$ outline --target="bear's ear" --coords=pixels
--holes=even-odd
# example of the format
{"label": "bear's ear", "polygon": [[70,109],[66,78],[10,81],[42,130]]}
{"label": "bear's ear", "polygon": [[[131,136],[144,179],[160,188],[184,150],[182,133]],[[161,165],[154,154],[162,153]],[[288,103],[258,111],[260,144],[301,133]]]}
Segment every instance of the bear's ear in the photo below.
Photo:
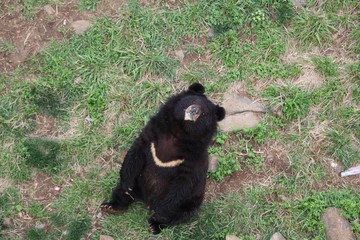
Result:
{"label": "bear's ear", "polygon": [[217,121],[220,121],[224,119],[226,114],[225,110],[224,108],[217,105],[216,106],[216,110],[215,108],[217,119]]}
{"label": "bear's ear", "polygon": [[191,85],[190,85],[188,89],[188,91],[195,92],[193,93],[203,94],[205,93],[205,89],[204,86],[199,83],[195,83]]}

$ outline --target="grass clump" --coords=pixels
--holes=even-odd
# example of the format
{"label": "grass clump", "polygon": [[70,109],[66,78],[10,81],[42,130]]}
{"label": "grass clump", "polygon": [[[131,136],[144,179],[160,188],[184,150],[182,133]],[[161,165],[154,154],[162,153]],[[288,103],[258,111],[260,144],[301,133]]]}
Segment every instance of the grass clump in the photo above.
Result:
{"label": "grass clump", "polygon": [[80,219],[70,222],[68,228],[66,235],[64,237],[65,240],[80,240],[87,231],[91,226],[91,221],[89,217],[87,216]]}
{"label": "grass clump", "polygon": [[46,232],[42,229],[38,229],[34,227],[33,227],[29,229],[28,228],[26,235],[26,239],[31,240],[43,240],[48,239],[48,236]]}
{"label": "grass clump", "polygon": [[322,47],[327,45],[331,43],[333,33],[337,30],[334,23],[331,18],[324,14],[316,13],[303,13],[295,17],[294,22],[292,34],[302,45],[302,46],[309,47],[313,45]]}
{"label": "grass clump", "polygon": [[281,105],[282,119],[288,122],[294,120],[298,118],[303,118],[309,113],[310,107],[312,103],[312,97],[310,93],[305,91],[300,88],[287,86],[288,87],[279,87],[275,85],[270,85],[264,90],[265,97],[269,98],[271,102],[270,105]]}
{"label": "grass clump", "polygon": [[312,60],[315,66],[315,69],[319,72],[325,77],[334,77],[338,76],[338,70],[337,72],[338,67],[333,61],[331,57],[314,57]]}
{"label": "grass clump", "polygon": [[347,167],[353,166],[351,165],[360,161],[360,153],[356,149],[352,147],[350,135],[347,131],[342,129],[338,127],[336,127],[330,130],[329,130],[327,134],[327,138],[329,142],[329,146],[325,149],[325,152],[341,162]]}
{"label": "grass clump", "polygon": [[17,50],[17,48],[10,43],[10,42],[2,40],[0,40],[0,53],[4,53],[5,55],[16,52]]}
{"label": "grass clump", "polygon": [[80,0],[77,6],[79,10],[86,11],[84,10],[91,11],[95,11],[96,9],[97,4],[101,1],[99,0]]}

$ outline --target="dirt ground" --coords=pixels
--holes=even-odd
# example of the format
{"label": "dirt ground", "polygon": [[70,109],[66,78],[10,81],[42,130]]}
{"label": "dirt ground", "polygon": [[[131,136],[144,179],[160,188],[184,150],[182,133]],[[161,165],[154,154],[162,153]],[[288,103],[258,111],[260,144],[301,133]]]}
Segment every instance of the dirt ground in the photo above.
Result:
{"label": "dirt ground", "polygon": [[61,4],[54,6],[47,5],[36,9],[32,19],[26,19],[22,5],[12,0],[5,0],[0,2],[0,42],[5,42],[12,46],[10,50],[5,51],[0,48],[0,69],[5,72],[13,70],[32,56],[38,53],[52,41],[61,41],[70,36],[73,32],[71,25],[74,21],[83,20],[90,20],[95,17],[99,17],[104,16],[111,17],[116,14],[118,9],[122,6],[123,1],[103,0],[98,4],[96,12],[80,11],[77,9],[78,0],[64,0]]}

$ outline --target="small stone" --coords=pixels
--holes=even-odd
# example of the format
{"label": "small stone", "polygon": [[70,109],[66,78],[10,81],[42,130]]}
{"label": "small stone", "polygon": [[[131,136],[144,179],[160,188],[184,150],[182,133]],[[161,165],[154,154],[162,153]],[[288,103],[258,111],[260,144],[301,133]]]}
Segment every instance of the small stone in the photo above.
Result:
{"label": "small stone", "polygon": [[41,230],[45,228],[45,224],[44,224],[40,222],[36,222],[35,227],[36,229]]}
{"label": "small stone", "polygon": [[92,25],[92,23],[90,21],[86,20],[77,20],[79,21],[75,21],[71,23],[71,26],[75,32],[75,34],[80,35],[87,31]]}
{"label": "small stone", "polygon": [[227,235],[226,238],[226,240],[239,240],[241,239],[233,235]]}
{"label": "small stone", "polygon": [[11,227],[12,226],[12,222],[11,218],[4,218],[3,221],[2,225],[5,227]]}
{"label": "small stone", "polygon": [[340,215],[340,213],[339,209],[332,207],[328,207],[325,211],[321,218],[325,226],[326,238],[328,240],[340,240],[338,239],[347,240],[356,240],[356,239],[353,232],[352,231],[350,223],[345,218]]}
{"label": "small stone", "polygon": [[206,35],[208,38],[211,38],[215,36],[214,30],[211,28],[209,28]]}
{"label": "small stone", "polygon": [[181,61],[184,59],[185,55],[183,50],[175,50],[175,56]]}
{"label": "small stone", "polygon": [[76,77],[74,81],[74,84],[77,85],[81,83],[82,79],[81,77]]}
{"label": "small stone", "polygon": [[280,234],[282,233],[276,232],[275,235],[274,233],[270,239],[271,240],[287,240]]}
{"label": "small stone", "polygon": [[209,159],[208,173],[209,172],[213,172],[217,170],[218,166],[218,156],[214,155],[215,156],[211,156]]}
{"label": "small stone", "polygon": [[50,5],[45,5],[43,8],[45,12],[49,15],[54,15],[56,12],[52,6]]}
{"label": "small stone", "polygon": [[295,6],[298,7],[302,7],[306,6],[307,3],[306,0],[294,0],[292,1]]}
{"label": "small stone", "polygon": [[89,116],[88,115],[85,119],[86,123],[90,124],[91,122],[92,124],[93,119]]}
{"label": "small stone", "polygon": [[104,235],[100,235],[99,240],[114,240],[114,238],[110,236]]}

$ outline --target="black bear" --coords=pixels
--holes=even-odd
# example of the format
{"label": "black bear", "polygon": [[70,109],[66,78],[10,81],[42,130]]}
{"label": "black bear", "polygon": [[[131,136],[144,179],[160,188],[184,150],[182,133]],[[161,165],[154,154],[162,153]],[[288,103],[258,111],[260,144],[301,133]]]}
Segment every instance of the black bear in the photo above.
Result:
{"label": "black bear", "polygon": [[222,120],[225,116],[225,109],[214,104],[204,95],[205,89],[200,83],[193,83],[187,90],[169,98],[156,115],[151,118],[148,124],[144,127],[139,136],[134,142],[125,157],[120,173],[120,179],[116,187],[113,191],[111,200],[101,204],[101,209],[106,212],[115,213],[126,209],[136,199],[142,200],[154,213],[149,219],[149,230],[156,235],[165,227],[185,222],[193,215],[200,206],[204,197],[206,177],[208,166],[208,148],[217,129],[217,122]]}

